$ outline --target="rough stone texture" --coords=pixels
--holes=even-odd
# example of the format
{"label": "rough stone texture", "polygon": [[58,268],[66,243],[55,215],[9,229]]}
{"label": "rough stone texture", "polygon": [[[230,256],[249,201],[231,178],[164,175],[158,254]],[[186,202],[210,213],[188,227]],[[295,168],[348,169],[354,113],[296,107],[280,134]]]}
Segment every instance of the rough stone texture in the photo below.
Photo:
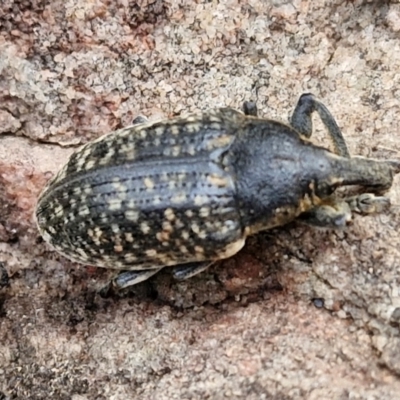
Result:
{"label": "rough stone texture", "polygon": [[[263,115],[286,120],[301,92],[313,92],[331,109],[347,137],[351,153],[380,158],[399,158],[400,82],[400,6],[397,1],[287,1],[235,0],[187,2],[183,0],[55,1],[2,0],[0,14],[0,263],[0,399],[236,399],[396,399],[400,392],[400,194],[398,177],[390,193],[393,206],[388,214],[354,218],[354,224],[344,232],[318,231],[295,224],[253,237],[241,254],[186,282],[175,283],[166,271],[124,295],[101,298],[96,292],[109,277],[108,271],[75,265],[56,254],[40,241],[32,216],[36,197],[50,175],[55,173],[76,146],[128,123],[140,113],[154,119],[219,106],[239,107],[244,99],[254,99]],[[320,122],[316,121],[315,141],[327,143]]]}

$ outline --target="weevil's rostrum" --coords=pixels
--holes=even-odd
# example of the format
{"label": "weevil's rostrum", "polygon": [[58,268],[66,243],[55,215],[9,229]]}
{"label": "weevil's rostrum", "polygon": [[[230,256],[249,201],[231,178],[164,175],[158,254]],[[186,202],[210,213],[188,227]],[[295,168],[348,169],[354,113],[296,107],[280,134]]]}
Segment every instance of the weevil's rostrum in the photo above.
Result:
{"label": "weevil's rostrum", "polygon": [[[301,97],[289,125],[256,117],[256,108],[246,105],[246,114],[227,108],[207,112],[194,116],[158,122],[137,124],[114,132],[84,146],[73,155],[64,167],[45,189],[39,199],[36,214],[41,235],[56,249],[71,259],[88,264],[133,272],[117,282],[117,286],[126,286],[139,282],[165,266],[175,266],[175,277],[186,278],[202,270],[214,261],[232,256],[243,246],[248,235],[290,222],[296,218],[317,226],[339,227],[347,224],[353,211],[364,213],[385,210],[389,204],[386,197],[374,196],[390,189],[394,174],[400,172],[400,163],[396,161],[381,161],[359,158],[350,158],[341,132],[328,110],[310,94]],[[308,139],[312,132],[311,115],[316,110],[328,129],[337,154],[312,144]],[[335,195],[335,188],[345,185],[361,185],[361,195],[341,199]]]}

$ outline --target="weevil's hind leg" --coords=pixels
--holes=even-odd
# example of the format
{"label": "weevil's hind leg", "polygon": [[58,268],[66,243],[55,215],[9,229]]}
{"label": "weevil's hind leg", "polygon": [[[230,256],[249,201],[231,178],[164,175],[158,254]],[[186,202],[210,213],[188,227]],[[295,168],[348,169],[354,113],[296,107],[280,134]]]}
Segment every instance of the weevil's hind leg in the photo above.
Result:
{"label": "weevil's hind leg", "polygon": [[185,280],[194,276],[204,271],[210,267],[214,262],[215,261],[207,261],[205,262],[195,262],[179,265],[173,268],[173,276],[175,279],[180,281]]}
{"label": "weevil's hind leg", "polygon": [[144,116],[141,115],[137,116],[137,117],[133,119],[132,124],[133,125],[137,125],[148,122],[148,119]]}
{"label": "weevil's hind leg", "polygon": [[258,111],[256,103],[251,101],[245,101],[243,104],[242,109],[244,114],[248,116],[253,116],[257,117],[258,115]]}
{"label": "weevil's hind leg", "polygon": [[345,140],[339,127],[334,118],[324,104],[319,101],[310,93],[306,93],[301,96],[296,106],[290,121],[291,126],[302,135],[308,138],[311,136],[313,127],[312,126],[312,121],[311,116],[314,111],[317,111],[322,121],[326,127],[333,143],[336,154],[349,159],[350,155]]}
{"label": "weevil's hind leg", "polygon": [[122,272],[115,277],[112,282],[114,287],[118,290],[124,289],[124,288],[135,285],[146,280],[161,270],[163,268],[152,269],[135,271],[126,271]]}
{"label": "weevil's hind leg", "polygon": [[390,201],[388,197],[382,196],[376,196],[371,193],[364,193],[359,195],[349,197],[345,199],[349,206],[351,210],[360,214],[366,214],[381,213],[388,210],[390,207]]}
{"label": "weevil's hind leg", "polygon": [[326,228],[343,228],[351,221],[352,217],[351,209],[349,205],[346,201],[337,200],[330,203],[315,207],[308,211],[301,214],[298,218],[299,221],[305,223],[309,225]]}

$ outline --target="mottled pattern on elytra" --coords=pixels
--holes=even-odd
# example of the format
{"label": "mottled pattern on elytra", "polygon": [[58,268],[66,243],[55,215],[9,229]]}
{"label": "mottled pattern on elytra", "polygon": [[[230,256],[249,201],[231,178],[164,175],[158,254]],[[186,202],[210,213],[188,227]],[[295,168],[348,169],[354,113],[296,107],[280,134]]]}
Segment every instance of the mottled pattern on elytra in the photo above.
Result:
{"label": "mottled pattern on elytra", "polygon": [[86,263],[118,269],[144,269],[195,261],[218,259],[225,254],[230,255],[230,247],[243,239],[243,229],[235,200],[235,185],[232,175],[223,162],[224,153],[233,141],[239,120],[243,115],[234,110],[223,109],[218,111],[184,119],[134,126],[115,132],[85,146],[73,155],[68,163],[49,185],[40,197],[37,214],[38,222],[43,237],[59,251],[72,259]]}
{"label": "mottled pattern on elytra", "polygon": [[245,118],[243,114],[233,109],[225,108],[185,118],[176,118],[166,121],[151,122],[127,127],[101,137],[94,141],[87,144],[72,155],[69,161],[49,184],[53,187],[59,183],[68,175],[68,179],[91,170],[96,170],[110,166],[124,165],[127,163],[153,159],[163,160],[169,158],[206,155],[211,156],[213,151],[227,148],[231,142],[236,131]]}

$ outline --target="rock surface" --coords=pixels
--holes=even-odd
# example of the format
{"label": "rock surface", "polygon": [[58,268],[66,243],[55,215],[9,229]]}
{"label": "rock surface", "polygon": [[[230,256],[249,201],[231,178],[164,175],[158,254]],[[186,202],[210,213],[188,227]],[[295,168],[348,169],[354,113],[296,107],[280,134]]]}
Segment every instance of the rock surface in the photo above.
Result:
{"label": "rock surface", "polygon": [[[295,224],[252,237],[243,252],[185,283],[174,282],[166,271],[121,296],[100,297],[97,292],[110,275],[107,271],[73,264],[55,253],[40,240],[32,215],[36,198],[48,178],[57,171],[76,147],[105,133],[127,125],[140,113],[154,119],[221,106],[239,107],[244,100],[256,100],[261,115],[286,121],[301,93],[310,91],[322,99],[338,120],[352,153],[377,158],[399,158],[400,82],[400,6],[397,1],[286,1],[236,0],[187,2],[182,0],[51,1],[2,0],[0,14],[0,399],[250,399],[398,399],[400,391],[400,194],[398,177],[389,195],[394,206],[386,214],[355,218],[347,231],[319,231]],[[319,121],[315,120],[315,142],[327,145],[326,136]]]}

